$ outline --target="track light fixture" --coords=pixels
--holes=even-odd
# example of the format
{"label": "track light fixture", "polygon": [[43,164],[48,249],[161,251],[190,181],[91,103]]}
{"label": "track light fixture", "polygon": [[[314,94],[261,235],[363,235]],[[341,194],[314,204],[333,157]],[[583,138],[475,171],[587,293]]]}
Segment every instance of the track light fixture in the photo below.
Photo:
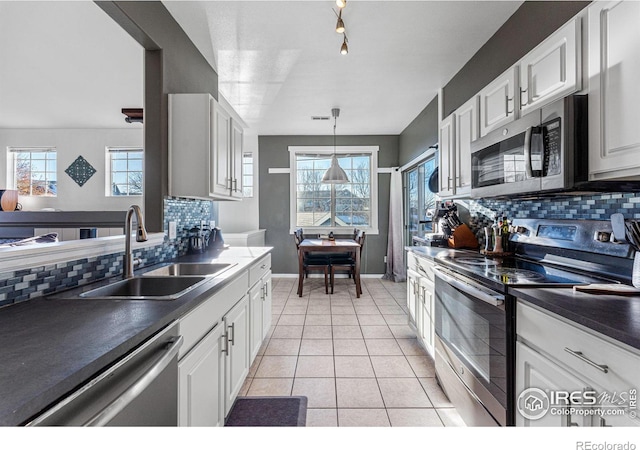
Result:
{"label": "track light fixture", "polygon": [[344,55],[348,54],[348,37],[347,39],[345,24],[342,18],[342,10],[346,5],[347,0],[336,0],[336,3],[339,8],[339,12],[332,8],[337,18],[337,21],[335,31],[340,34],[344,35],[342,44],[340,50],[340,54]]}

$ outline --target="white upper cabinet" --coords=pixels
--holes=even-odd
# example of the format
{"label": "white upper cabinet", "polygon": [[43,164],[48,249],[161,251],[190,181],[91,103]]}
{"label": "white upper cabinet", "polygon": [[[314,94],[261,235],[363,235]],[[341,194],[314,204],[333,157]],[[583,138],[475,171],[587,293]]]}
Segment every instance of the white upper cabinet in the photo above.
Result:
{"label": "white upper cabinet", "polygon": [[214,101],[213,116],[213,156],[211,170],[212,175],[210,191],[212,196],[219,195],[229,195],[232,189],[232,175],[230,172],[230,167],[231,161],[230,154],[232,150],[231,143],[231,116],[220,104]]}
{"label": "white upper cabinet", "polygon": [[439,194],[441,197],[454,195],[454,186],[455,150],[455,114],[452,114],[441,121],[439,129]]}
{"label": "white upper cabinet", "polygon": [[243,143],[243,129],[237,121],[231,119],[231,148],[229,154],[231,159],[230,161],[231,167],[230,172],[232,180],[231,197],[242,198],[243,194],[243,187],[242,182],[243,178],[242,173]]}
{"label": "white upper cabinet", "polygon": [[242,127],[232,119],[231,114],[226,110],[209,94],[169,94],[169,195],[178,197],[226,200],[236,200],[242,198]]}
{"label": "white upper cabinet", "polygon": [[480,91],[479,95],[480,99],[480,135],[483,136],[493,130],[514,120],[516,116],[517,108],[516,89],[518,66],[513,66]]}
{"label": "white upper cabinet", "polygon": [[455,155],[454,186],[456,195],[464,195],[470,193],[471,181],[471,143],[478,138],[478,106],[479,100],[478,96],[475,96],[455,111]]}
{"label": "white upper cabinet", "polygon": [[640,85],[638,78],[640,71],[640,2],[632,1],[613,1],[611,2],[595,2],[589,6],[588,14],[589,26],[589,174],[590,180],[603,180],[637,178],[640,174],[640,126],[638,126],[638,105],[640,105]]}
{"label": "white upper cabinet", "polygon": [[577,16],[555,32],[533,50],[520,60],[519,66],[520,84],[520,107],[522,114],[526,114],[530,109],[538,108],[555,100],[580,90],[582,86],[581,43],[581,19]]}

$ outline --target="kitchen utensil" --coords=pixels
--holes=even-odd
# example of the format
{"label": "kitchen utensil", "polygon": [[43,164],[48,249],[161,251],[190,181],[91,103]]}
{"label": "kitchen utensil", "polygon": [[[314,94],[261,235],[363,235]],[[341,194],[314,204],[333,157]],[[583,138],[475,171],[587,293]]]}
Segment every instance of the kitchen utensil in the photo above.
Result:
{"label": "kitchen utensil", "polygon": [[620,213],[615,213],[610,216],[612,228],[614,234],[615,240],[619,242],[626,243],[627,241],[626,236],[626,232],[624,215]]}
{"label": "kitchen utensil", "polygon": [[625,225],[627,233],[627,237],[631,244],[633,246],[637,249],[640,244],[640,233],[637,231],[632,222],[625,222]]}

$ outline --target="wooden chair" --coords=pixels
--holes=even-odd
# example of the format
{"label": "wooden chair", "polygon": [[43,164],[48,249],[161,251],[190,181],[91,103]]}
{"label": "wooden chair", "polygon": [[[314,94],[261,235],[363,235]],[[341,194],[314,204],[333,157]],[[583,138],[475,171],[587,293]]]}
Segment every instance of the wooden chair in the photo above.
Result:
{"label": "wooden chair", "polygon": [[[328,280],[330,264],[330,260],[327,256],[321,255],[311,255],[307,253],[303,258],[303,263],[304,277],[307,278],[310,271],[321,271],[324,273],[325,293],[328,294]],[[299,258],[300,247],[299,249],[300,243],[305,239],[301,228],[294,231],[294,240]]]}
{"label": "wooden chair", "polygon": [[[334,291],[334,282],[336,270],[343,271],[347,271],[349,277],[354,279],[354,284],[356,281],[355,270],[356,262],[354,254],[350,253],[345,256],[332,257],[330,261],[330,271],[331,275],[330,277],[331,291],[332,295]],[[365,231],[358,230],[354,239],[361,246],[358,250],[361,256],[364,245],[365,237]],[[358,293],[362,295],[362,292]]]}

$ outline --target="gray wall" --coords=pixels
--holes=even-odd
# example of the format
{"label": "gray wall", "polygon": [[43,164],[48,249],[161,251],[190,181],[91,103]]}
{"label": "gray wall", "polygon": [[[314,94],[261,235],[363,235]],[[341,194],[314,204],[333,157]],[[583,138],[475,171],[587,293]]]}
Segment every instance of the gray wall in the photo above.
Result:
{"label": "gray wall", "polygon": [[[289,174],[268,174],[269,168],[289,168],[289,146],[333,146],[333,136],[259,136],[259,181],[260,197],[259,202],[260,218],[259,225],[261,229],[266,229],[265,239],[266,245],[275,247],[272,254],[272,269],[275,274],[298,273],[297,259],[293,237],[289,234],[290,224],[290,181]],[[384,274],[385,270],[384,258],[387,246],[390,174],[380,174],[378,178],[378,221],[379,235],[367,235],[363,252],[362,273]],[[378,167],[392,167],[398,165],[399,136],[381,136],[339,136],[336,144],[340,146],[358,145],[367,146],[379,146]]]}
{"label": "gray wall", "polygon": [[218,77],[216,73],[161,2],[157,1],[97,1],[96,3],[145,48],[145,102],[144,106],[145,138],[145,211],[147,228],[151,231],[163,231],[163,199],[168,193],[168,93],[210,93],[214,98],[218,99]]}
{"label": "gray wall", "polygon": [[417,157],[430,147],[438,142],[438,99],[437,95],[427,106],[405,129],[399,137],[399,157],[400,165],[403,165]]}
{"label": "gray wall", "polygon": [[[517,61],[590,3],[586,1],[526,1],[443,88],[443,102],[444,118],[451,113]],[[400,165],[405,164],[420,154],[437,141],[437,97],[418,116],[400,135]]]}

